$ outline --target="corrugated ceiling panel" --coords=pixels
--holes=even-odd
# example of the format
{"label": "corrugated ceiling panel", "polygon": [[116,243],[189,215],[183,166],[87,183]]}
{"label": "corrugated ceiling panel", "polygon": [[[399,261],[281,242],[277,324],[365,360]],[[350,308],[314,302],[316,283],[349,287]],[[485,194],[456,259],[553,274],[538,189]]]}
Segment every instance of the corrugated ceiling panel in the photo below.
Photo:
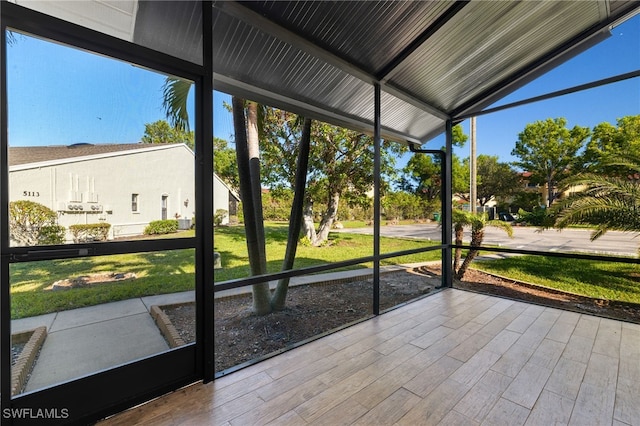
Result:
{"label": "corrugated ceiling panel", "polygon": [[450,111],[520,69],[532,63],[575,35],[604,18],[597,2],[580,2],[580,8],[573,2],[536,2],[532,1],[518,2],[480,2],[473,2],[450,21],[401,65],[391,79],[394,84],[424,99],[437,107]]}
{"label": "corrugated ceiling panel", "polygon": [[317,45],[345,59],[371,74],[375,74],[392,60],[430,25],[451,5],[452,0],[445,1],[385,1],[381,2],[363,1],[284,1],[244,2],[243,4],[291,31],[302,36]]}
{"label": "corrugated ceiling panel", "polygon": [[[374,117],[374,93],[372,85],[364,82],[335,67],[222,12],[214,9],[214,25],[213,32],[215,41],[213,51],[215,73],[248,85],[244,87],[260,88],[260,100],[266,103],[270,100],[263,95],[265,90],[306,105],[325,109],[330,115],[319,118],[331,122],[330,113],[358,119],[364,127],[370,127]],[[397,134],[407,135],[396,139],[418,140],[443,124],[440,120],[410,104],[383,92],[382,100],[383,120],[382,126]],[[272,105],[282,107],[282,98],[273,97]]]}
{"label": "corrugated ceiling panel", "polygon": [[137,9],[137,0],[107,1],[96,0],[78,1],[25,0],[15,0],[16,4],[48,15],[122,39],[132,42],[133,36],[133,31]]}
{"label": "corrugated ceiling panel", "polygon": [[369,105],[373,103],[372,86],[314,57],[222,13],[214,13],[214,45],[213,52],[215,72],[240,81],[287,96],[314,104],[323,105],[332,110],[339,110],[370,121],[373,117]]}
{"label": "corrugated ceiling panel", "polygon": [[628,7],[631,2],[632,4],[632,1],[628,0],[610,0],[607,4],[609,9],[608,11],[613,15],[617,14],[621,11]]}
{"label": "corrugated ceiling panel", "polygon": [[134,42],[140,45],[201,65],[203,64],[202,50],[203,46],[202,29],[202,4],[197,1],[140,1],[135,25]]}
{"label": "corrugated ceiling panel", "polygon": [[416,135],[420,135],[421,140],[429,134],[440,128],[444,128],[444,121],[417,108],[383,91],[381,94],[381,125],[384,127],[395,128],[407,134]]}

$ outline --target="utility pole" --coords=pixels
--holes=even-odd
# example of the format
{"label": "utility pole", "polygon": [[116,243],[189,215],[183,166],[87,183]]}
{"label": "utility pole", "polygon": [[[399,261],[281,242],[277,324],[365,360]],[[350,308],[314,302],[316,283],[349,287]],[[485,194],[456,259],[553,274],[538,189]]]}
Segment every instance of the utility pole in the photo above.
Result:
{"label": "utility pole", "polygon": [[470,212],[476,213],[477,189],[477,171],[476,138],[476,116],[470,118],[470,121],[471,142],[470,147],[470,198],[469,202],[470,208]]}

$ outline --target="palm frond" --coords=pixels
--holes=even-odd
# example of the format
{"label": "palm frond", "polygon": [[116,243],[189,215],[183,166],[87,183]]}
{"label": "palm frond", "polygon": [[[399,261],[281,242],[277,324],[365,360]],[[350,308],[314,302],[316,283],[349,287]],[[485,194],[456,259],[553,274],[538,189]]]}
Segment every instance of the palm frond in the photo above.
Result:
{"label": "palm frond", "polygon": [[187,108],[187,99],[192,85],[191,81],[175,77],[167,77],[163,86],[163,107],[168,120],[173,127],[183,131],[190,131],[188,111]]}
{"label": "palm frond", "polygon": [[[609,230],[615,230],[640,233],[640,182],[630,177],[607,176],[595,174],[580,174],[565,181],[565,187],[582,188],[579,192],[575,192],[555,205],[553,209],[556,216],[555,226],[561,229],[572,224],[582,224],[595,226],[596,230],[591,235],[591,239],[594,240],[605,234]],[[630,161],[625,162],[619,161],[616,165],[622,165],[629,170],[640,170],[640,165]]]}

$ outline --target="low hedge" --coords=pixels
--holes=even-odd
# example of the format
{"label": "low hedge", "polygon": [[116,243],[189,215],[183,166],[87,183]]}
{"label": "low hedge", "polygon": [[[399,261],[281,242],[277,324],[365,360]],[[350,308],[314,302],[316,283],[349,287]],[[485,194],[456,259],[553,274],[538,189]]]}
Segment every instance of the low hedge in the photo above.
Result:
{"label": "low hedge", "polygon": [[66,228],[60,225],[45,225],[40,228],[38,236],[38,243],[43,245],[56,244],[62,244],[65,242],[65,238]]}
{"label": "low hedge", "polygon": [[107,241],[111,224],[107,223],[93,223],[91,224],[78,224],[69,226],[69,230],[73,237],[74,243],[97,241]]}
{"label": "low hedge", "polygon": [[178,220],[174,219],[168,219],[166,220],[161,220],[151,221],[147,227],[145,227],[144,232],[145,235],[150,235],[165,234],[174,233],[178,231]]}

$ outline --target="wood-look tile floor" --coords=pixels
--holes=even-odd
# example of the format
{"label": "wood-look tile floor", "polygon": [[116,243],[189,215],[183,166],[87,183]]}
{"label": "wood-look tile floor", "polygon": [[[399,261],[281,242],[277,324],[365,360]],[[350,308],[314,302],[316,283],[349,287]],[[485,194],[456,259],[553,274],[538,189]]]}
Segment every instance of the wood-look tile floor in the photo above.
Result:
{"label": "wood-look tile floor", "polygon": [[485,425],[640,425],[640,325],[612,320],[452,289],[441,292],[209,383],[193,385],[106,420],[103,425],[302,425]]}

